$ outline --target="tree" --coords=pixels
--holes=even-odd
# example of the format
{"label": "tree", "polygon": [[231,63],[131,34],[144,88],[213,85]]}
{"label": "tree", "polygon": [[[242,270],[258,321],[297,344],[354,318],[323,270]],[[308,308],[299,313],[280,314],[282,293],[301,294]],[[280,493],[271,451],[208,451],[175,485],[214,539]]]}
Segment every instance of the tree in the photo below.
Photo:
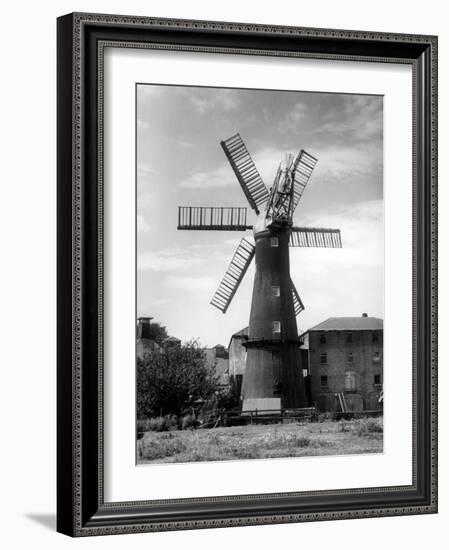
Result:
{"label": "tree", "polygon": [[141,359],[137,363],[137,412],[138,418],[148,418],[153,416],[171,414],[181,414],[186,402],[200,398],[206,399],[216,390],[217,384],[215,374],[215,368],[208,367],[205,352],[195,340],[183,345],[150,351]]}
{"label": "tree", "polygon": [[168,333],[166,327],[157,322],[151,322],[150,325],[150,331],[149,329],[150,338],[148,339],[156,341],[159,344],[163,342],[168,336]]}

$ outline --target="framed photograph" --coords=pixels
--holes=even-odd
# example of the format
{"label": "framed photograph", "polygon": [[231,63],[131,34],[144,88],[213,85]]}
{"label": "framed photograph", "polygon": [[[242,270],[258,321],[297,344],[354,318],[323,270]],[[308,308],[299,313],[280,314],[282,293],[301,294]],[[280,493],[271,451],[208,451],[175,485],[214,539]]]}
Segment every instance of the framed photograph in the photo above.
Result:
{"label": "framed photograph", "polygon": [[437,37],[430,36],[78,13],[58,18],[58,532],[79,536],[428,513],[437,512]]}

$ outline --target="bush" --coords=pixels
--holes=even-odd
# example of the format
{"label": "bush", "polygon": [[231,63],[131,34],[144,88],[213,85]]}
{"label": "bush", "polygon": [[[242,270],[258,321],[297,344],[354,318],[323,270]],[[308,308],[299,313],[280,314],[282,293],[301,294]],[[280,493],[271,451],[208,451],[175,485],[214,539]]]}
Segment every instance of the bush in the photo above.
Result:
{"label": "bush", "polygon": [[339,432],[349,432],[350,430],[350,422],[347,422],[347,421],[343,419],[339,421]]}
{"label": "bush", "polygon": [[295,444],[295,446],[300,447],[307,447],[310,445],[311,441],[311,439],[307,437],[303,436],[296,439]]}
{"label": "bush", "polygon": [[175,430],[179,429],[179,421],[177,415],[168,415],[164,416],[154,417],[147,419],[137,419],[137,432],[139,433],[151,431],[162,432]]}
{"label": "bush", "polygon": [[382,418],[372,418],[367,421],[367,429],[369,433],[383,433],[383,423]]}
{"label": "bush", "polygon": [[170,414],[180,415],[188,402],[193,402],[198,398],[206,399],[216,391],[215,369],[208,366],[204,349],[200,347],[196,341],[184,345],[165,348],[164,350],[158,349],[151,351],[137,361],[137,414],[139,418],[148,418]]}
{"label": "bush", "polygon": [[183,415],[181,422],[181,426],[183,430],[191,428],[195,428],[198,424],[198,422],[193,415],[189,414],[188,414],[184,416]]}
{"label": "bush", "polygon": [[149,419],[138,419],[137,422],[137,433],[141,433],[146,432],[150,430],[149,425]]}
{"label": "bush", "polygon": [[366,418],[359,420],[355,423],[354,428],[355,433],[360,437],[369,435],[375,433],[383,433],[383,425],[382,418]]}

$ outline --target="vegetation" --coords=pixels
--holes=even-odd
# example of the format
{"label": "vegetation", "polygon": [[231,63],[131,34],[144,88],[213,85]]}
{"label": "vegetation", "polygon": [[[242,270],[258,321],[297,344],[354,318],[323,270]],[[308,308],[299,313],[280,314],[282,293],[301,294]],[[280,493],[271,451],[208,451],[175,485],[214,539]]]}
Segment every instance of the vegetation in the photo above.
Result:
{"label": "vegetation", "polygon": [[207,400],[217,389],[215,369],[208,367],[205,352],[195,340],[183,345],[166,346],[164,349],[158,348],[145,354],[144,359],[138,358],[137,365],[137,418],[142,419],[155,419],[152,417],[163,417],[170,415],[182,416],[188,413],[188,406],[198,399]]}
{"label": "vegetation", "polygon": [[147,432],[138,443],[138,463],[186,462],[266,458],[375,453],[382,452],[383,447],[382,418],[364,418],[353,420],[332,421],[328,420],[322,422],[261,425],[252,425],[222,428],[157,432]]}
{"label": "vegetation", "polygon": [[169,336],[166,327],[157,322],[153,322],[150,323],[149,330],[149,338],[150,340],[154,340],[156,343],[160,344]]}

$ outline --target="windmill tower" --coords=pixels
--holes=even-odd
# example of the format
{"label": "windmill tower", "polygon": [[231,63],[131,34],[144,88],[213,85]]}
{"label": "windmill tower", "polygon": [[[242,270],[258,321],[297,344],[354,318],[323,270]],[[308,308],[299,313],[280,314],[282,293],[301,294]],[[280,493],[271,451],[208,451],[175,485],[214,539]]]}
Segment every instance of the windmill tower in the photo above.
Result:
{"label": "windmill tower", "polygon": [[296,316],[305,308],[290,277],[289,247],[341,247],[340,229],[330,229],[297,227],[293,225],[293,214],[318,160],[302,149],[296,156],[288,155],[279,167],[271,189],[267,189],[240,135],[235,135],[220,143],[247,199],[258,218],[252,226],[247,223],[247,208],[237,207],[178,207],[178,230],[191,230],[245,231],[252,228],[255,243],[246,237],[242,238],[226,272],[210,303],[225,314],[254,256],[256,267],[249,324],[249,334],[246,343],[247,357],[242,389],[243,404],[242,410],[293,408],[306,406],[306,402],[296,320]]}

